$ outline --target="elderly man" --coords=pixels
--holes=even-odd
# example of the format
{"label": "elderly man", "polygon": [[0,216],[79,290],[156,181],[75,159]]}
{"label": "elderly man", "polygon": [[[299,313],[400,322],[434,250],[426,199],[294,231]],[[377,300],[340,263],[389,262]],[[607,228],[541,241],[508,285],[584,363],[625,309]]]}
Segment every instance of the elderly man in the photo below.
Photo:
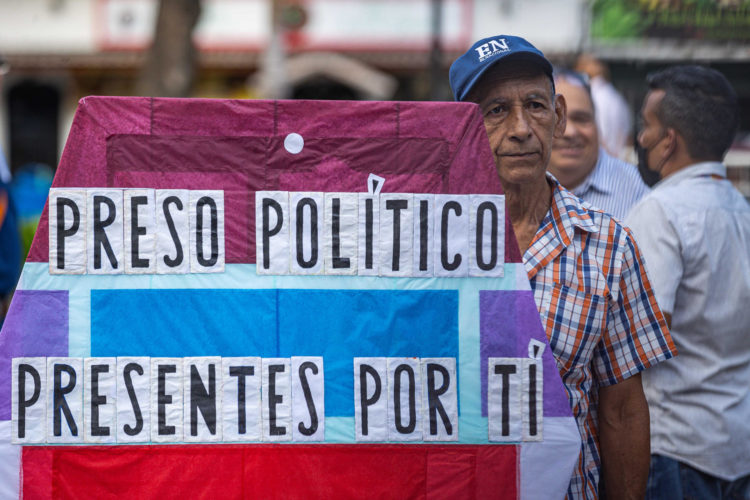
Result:
{"label": "elderly man", "polygon": [[726,168],[721,162],[733,140],[740,119],[736,94],[725,77],[715,70],[698,66],[676,66],[649,76],[649,90],[642,109],[642,129],[638,138],[644,163],[663,178],[633,210],[626,221],[637,237],[648,263],[657,300],[671,326],[681,356],[644,374],[644,389],[651,408],[652,455],[649,498],[750,498],[750,301],[750,206],[726,178]]}
{"label": "elderly man", "polygon": [[640,371],[674,354],[674,347],[654,297],[637,247],[627,230],[609,215],[589,208],[545,173],[554,139],[563,137],[566,124],[565,98],[555,94],[551,66],[542,53],[522,38],[501,35],[478,41],[450,67],[450,81],[456,100],[478,103],[506,197],[506,209],[519,245],[542,320],[582,436],[581,454],[568,490],[568,498],[598,498],[601,471],[608,498],[641,498],[645,489],[649,461],[648,409],[641,385]]}
{"label": "elderly man", "polygon": [[597,129],[595,108],[591,96],[590,88],[581,75],[572,71],[556,69],[554,75],[556,91],[564,97],[567,108],[567,121],[564,135],[554,140],[548,169],[564,187],[592,205],[609,213],[622,221],[632,206],[650,190],[641,178],[635,165],[620,160],[609,155],[599,144],[599,134]]}

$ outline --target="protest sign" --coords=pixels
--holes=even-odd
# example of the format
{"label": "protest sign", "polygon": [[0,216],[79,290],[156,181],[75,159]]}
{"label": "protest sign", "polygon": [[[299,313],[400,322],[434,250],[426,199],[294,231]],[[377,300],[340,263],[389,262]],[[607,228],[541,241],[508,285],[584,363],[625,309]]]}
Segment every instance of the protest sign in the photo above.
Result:
{"label": "protest sign", "polygon": [[87,98],[82,100],[0,339],[0,479],[7,497],[189,496],[315,498],[331,497],[546,498],[563,496],[581,443],[541,322],[504,206],[502,191],[477,107],[462,103],[239,101],[132,98]]}

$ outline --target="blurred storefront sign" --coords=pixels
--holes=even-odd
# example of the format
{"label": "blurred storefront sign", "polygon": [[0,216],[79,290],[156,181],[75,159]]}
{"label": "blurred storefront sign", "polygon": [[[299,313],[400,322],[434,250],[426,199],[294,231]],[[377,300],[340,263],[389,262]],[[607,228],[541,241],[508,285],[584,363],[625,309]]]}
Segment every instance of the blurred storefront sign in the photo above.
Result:
{"label": "blurred storefront sign", "polygon": [[750,0],[595,0],[593,4],[592,17],[592,38],[602,40],[615,40],[653,38],[660,39],[683,39],[713,41],[750,41]]}

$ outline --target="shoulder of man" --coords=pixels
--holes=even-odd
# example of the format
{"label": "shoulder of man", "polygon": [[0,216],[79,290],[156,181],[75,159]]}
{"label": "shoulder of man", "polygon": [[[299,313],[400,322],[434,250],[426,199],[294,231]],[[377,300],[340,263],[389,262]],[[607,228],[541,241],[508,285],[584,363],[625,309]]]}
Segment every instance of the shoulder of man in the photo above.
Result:
{"label": "shoulder of man", "polygon": [[602,239],[611,244],[618,246],[626,242],[630,235],[623,224],[610,214],[599,208],[592,205],[588,202],[579,198],[565,188],[558,184],[561,199],[564,206],[565,210],[560,209],[561,216],[569,218],[572,225],[578,229],[593,234],[595,239]]}
{"label": "shoulder of man", "polygon": [[610,155],[602,148],[600,148],[597,166],[604,169],[607,175],[611,177],[611,181],[614,186],[620,185],[626,187],[638,200],[651,190],[645,183],[639,173],[637,166],[619,158]]}

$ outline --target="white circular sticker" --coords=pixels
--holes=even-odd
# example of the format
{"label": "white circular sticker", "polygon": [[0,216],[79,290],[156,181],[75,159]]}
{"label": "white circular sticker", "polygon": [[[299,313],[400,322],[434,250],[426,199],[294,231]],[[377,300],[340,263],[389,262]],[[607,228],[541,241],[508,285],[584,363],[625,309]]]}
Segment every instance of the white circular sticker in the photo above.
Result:
{"label": "white circular sticker", "polygon": [[304,139],[300,134],[296,133],[291,133],[286,136],[284,142],[284,146],[287,151],[292,154],[297,154],[301,152],[304,146]]}

